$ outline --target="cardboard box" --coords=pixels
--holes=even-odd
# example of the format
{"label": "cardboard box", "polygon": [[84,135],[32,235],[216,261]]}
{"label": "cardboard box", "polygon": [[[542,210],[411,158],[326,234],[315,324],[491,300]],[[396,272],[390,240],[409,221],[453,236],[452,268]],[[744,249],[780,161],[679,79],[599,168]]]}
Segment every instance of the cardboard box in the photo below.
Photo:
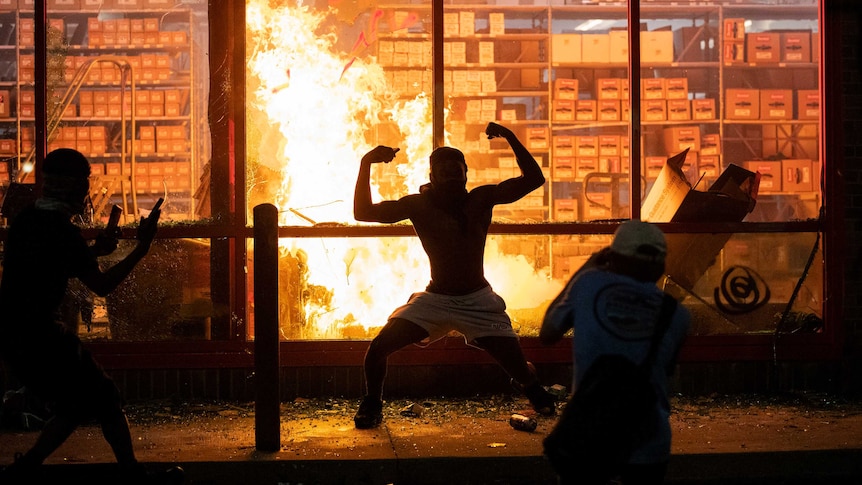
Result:
{"label": "cardboard box", "polygon": [[689,99],[667,99],[667,119],[670,121],[686,121],[691,120],[691,111]]}
{"label": "cardboard box", "polygon": [[621,173],[621,161],[620,157],[616,156],[599,156],[599,171],[607,173]]}
{"label": "cardboard box", "polygon": [[665,162],[665,157],[657,157],[651,156],[644,158],[644,175],[648,178],[652,179],[658,177],[659,174],[664,166]]}
{"label": "cardboard box", "polygon": [[581,157],[594,157],[598,156],[598,150],[599,140],[598,136],[578,136],[575,138],[576,148],[576,156]]}
{"label": "cardboard box", "polygon": [[105,141],[107,137],[106,130],[105,126],[101,125],[92,125],[90,128],[90,141]]}
{"label": "cardboard box", "polygon": [[745,18],[728,18],[724,20],[723,39],[725,41],[744,41],[746,33],[745,30]]}
{"label": "cardboard box", "polygon": [[628,32],[625,30],[613,30],[609,32],[609,62],[613,63],[624,64],[628,62],[628,54],[629,50],[628,41]]}
{"label": "cardboard box", "polygon": [[809,192],[814,190],[812,168],[812,161],[808,159],[786,159],[781,161],[782,179],[782,191],[787,192]]}
{"label": "cardboard box", "polygon": [[574,100],[578,99],[579,84],[577,79],[558,78],[554,80],[554,95],[555,99],[561,99]]}
{"label": "cardboard box", "polygon": [[789,63],[807,63],[811,62],[811,31],[803,32],[784,32],[780,34],[781,52],[781,61]]}
{"label": "cardboard box", "polygon": [[700,150],[701,145],[701,134],[699,126],[674,126],[663,129],[663,134],[664,146],[667,153],[672,154],[689,150],[696,152]]}
{"label": "cardboard box", "polygon": [[667,121],[666,101],[662,99],[658,100],[643,100],[641,104],[642,112],[641,118],[645,121]]}
{"label": "cardboard box", "polygon": [[585,193],[584,214],[585,219],[590,220],[603,220],[613,218],[612,205],[613,204],[612,195],[608,192],[591,192],[586,194]]}
{"label": "cardboard box", "polygon": [[489,34],[492,36],[505,34],[505,14],[501,12],[492,12],[488,14],[489,20],[488,19],[489,27]]}
{"label": "cardboard box", "polygon": [[553,136],[554,156],[557,157],[574,157],[575,153],[576,137],[569,135],[560,135],[556,136]]}
{"label": "cardboard box", "polygon": [[[653,222],[740,222],[755,208],[759,180],[757,174],[736,165],[729,165],[706,192],[694,190],[681,169],[685,162],[687,152],[683,152],[668,159],[643,202],[642,219]],[[691,234],[675,233],[666,235],[668,246],[666,273],[675,285],[683,290],[675,290],[681,294],[692,290],[732,235],[728,234]]]}
{"label": "cardboard box", "polygon": [[598,140],[599,146],[599,150],[598,152],[600,156],[613,157],[619,157],[622,153],[621,149],[620,136],[612,135],[600,135]]}
{"label": "cardboard box", "polygon": [[667,78],[665,84],[665,91],[666,99],[670,100],[673,99],[681,99],[688,100],[688,78]]}
{"label": "cardboard box", "polygon": [[759,192],[764,193],[773,193],[782,191],[782,180],[781,161],[748,161],[743,163],[747,169],[760,174]]}
{"label": "cardboard box", "polygon": [[0,90],[0,118],[6,118],[10,117],[11,113],[11,99],[9,90]]}
{"label": "cardboard box", "polygon": [[700,99],[695,99],[691,100],[691,104],[692,120],[712,120],[716,119],[715,99],[711,98],[704,98]]}
{"label": "cardboard box", "polygon": [[773,32],[763,32],[761,33],[754,33],[746,34],[746,62],[753,63],[768,64],[781,62],[781,34]]}
{"label": "cardboard box", "polygon": [[598,78],[596,81],[596,99],[601,100],[617,100],[621,99],[621,79],[617,78]]}
{"label": "cardboard box", "polygon": [[557,64],[563,64],[580,63],[582,59],[582,39],[581,34],[573,34],[566,33],[562,34],[552,34],[551,39],[551,55],[552,63]]}
{"label": "cardboard box", "polygon": [[780,89],[765,89],[760,91],[760,119],[765,120],[787,120],[793,118],[793,91]]}
{"label": "cardboard box", "polygon": [[703,134],[701,139],[700,154],[703,156],[719,155],[721,152],[721,139],[720,134],[716,133],[710,134]]}
{"label": "cardboard box", "polygon": [[459,35],[463,37],[469,36],[473,36],[475,33],[475,12],[466,10],[459,11]]}
{"label": "cardboard box", "polygon": [[745,43],[743,42],[724,42],[722,45],[722,61],[727,64],[740,64],[744,63],[746,58]]}
{"label": "cardboard box", "polygon": [[758,89],[727,89],[725,92],[725,117],[728,119],[758,119],[760,115],[760,94]]}
{"label": "cardboard box", "polygon": [[820,94],[818,90],[799,90],[796,92],[797,100],[797,106],[796,119],[803,120],[812,120],[819,119],[820,113]]}
{"label": "cardboard box", "polygon": [[0,153],[7,154],[11,154],[17,152],[17,143],[15,139],[0,139]]}
{"label": "cardboard box", "polygon": [[574,121],[575,117],[576,101],[571,99],[555,99],[553,102],[553,119],[556,121]]}
{"label": "cardboard box", "polygon": [[586,63],[609,63],[610,53],[610,38],[608,34],[582,34],[582,49],[581,62]]}
{"label": "cardboard box", "polygon": [[546,150],[549,146],[549,135],[547,126],[540,128],[527,128],[527,148],[533,150]]}
{"label": "cardboard box", "polygon": [[641,91],[643,100],[666,99],[666,79],[662,78],[646,78],[641,80],[642,89]]}
{"label": "cardboard box", "polygon": [[669,30],[664,30],[660,31],[641,31],[641,63],[672,63],[674,58],[673,32]]}
{"label": "cardboard box", "polygon": [[598,172],[599,168],[598,157],[578,157],[576,160],[576,178],[579,180],[583,180],[587,175],[591,173]]}
{"label": "cardboard box", "polygon": [[574,221],[578,220],[578,203],[577,199],[554,199],[554,219],[557,221]]}
{"label": "cardboard box", "polygon": [[556,156],[552,158],[553,180],[559,181],[574,180],[576,173],[576,159],[573,157],[558,157]]}
{"label": "cardboard box", "polygon": [[575,119],[579,121],[595,121],[597,118],[597,100],[575,100]]}
{"label": "cardboard box", "polygon": [[600,121],[620,121],[622,117],[621,113],[620,102],[619,100],[611,99],[603,99],[597,101],[597,119]]}
{"label": "cardboard box", "polygon": [[47,5],[48,10],[81,10],[81,0],[48,0]]}

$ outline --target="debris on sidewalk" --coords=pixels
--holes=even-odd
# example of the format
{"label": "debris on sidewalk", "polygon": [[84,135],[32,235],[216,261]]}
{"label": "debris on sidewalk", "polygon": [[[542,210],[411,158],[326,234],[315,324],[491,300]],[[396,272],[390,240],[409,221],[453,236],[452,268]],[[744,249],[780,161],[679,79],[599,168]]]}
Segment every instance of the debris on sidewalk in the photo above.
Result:
{"label": "debris on sidewalk", "polygon": [[402,408],[400,412],[401,415],[407,417],[415,417],[417,418],[422,416],[424,411],[423,406],[417,403],[412,403]]}

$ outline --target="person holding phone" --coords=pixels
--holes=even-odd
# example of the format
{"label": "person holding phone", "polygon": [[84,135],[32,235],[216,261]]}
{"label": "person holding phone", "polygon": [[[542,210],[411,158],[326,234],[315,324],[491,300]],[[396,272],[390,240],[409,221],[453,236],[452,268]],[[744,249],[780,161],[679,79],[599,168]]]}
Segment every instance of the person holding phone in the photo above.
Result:
{"label": "person holding phone", "polygon": [[0,483],[40,483],[41,464],[74,432],[78,425],[93,419],[97,420],[119,463],[122,476],[117,483],[180,483],[183,471],[177,468],[149,475],[136,460],[129,427],[118,388],[83,345],[77,335],[63,326],[58,310],[71,280],[77,279],[97,295],[105,296],[119,285],[148,252],[157,230],[160,213],[157,209],[141,220],[137,230],[137,244],[127,256],[106,270],[101,269],[95,253],[82,236],[80,228],[72,223],[72,218],[83,213],[89,190],[90,164],[84,155],[72,149],[58,149],[49,153],[42,164],[43,184],[41,197],[20,212],[11,223],[6,241],[0,297],[0,355],[13,376],[33,394],[49,404],[53,415],[46,423],[34,445],[0,472]]}
{"label": "person holding phone", "polygon": [[555,398],[540,384],[533,368],[526,360],[507,313],[505,301],[494,292],[484,275],[484,250],[494,205],[515,202],[543,185],[545,180],[541,167],[510,129],[492,122],[485,128],[488,139],[501,137],[507,140],[516,157],[521,174],[496,184],[483,185],[467,191],[467,165],[462,151],[451,147],[438,147],[430,154],[430,183],[423,185],[417,194],[410,194],[399,199],[372,203],[369,175],[373,164],[391,162],[398,152],[397,148],[378,146],[362,157],[355,190],[354,215],[357,221],[393,223],[409,218],[429,258],[431,279],[425,291],[412,294],[407,303],[394,311],[386,324],[372,341],[366,353],[364,364],[367,391],[354,418],[355,426],[360,429],[377,427],[382,421],[382,394],[388,356],[407,345],[433,341],[455,331],[461,333],[469,344],[485,350],[497,361],[526,395],[537,412],[544,415],[555,415]]}

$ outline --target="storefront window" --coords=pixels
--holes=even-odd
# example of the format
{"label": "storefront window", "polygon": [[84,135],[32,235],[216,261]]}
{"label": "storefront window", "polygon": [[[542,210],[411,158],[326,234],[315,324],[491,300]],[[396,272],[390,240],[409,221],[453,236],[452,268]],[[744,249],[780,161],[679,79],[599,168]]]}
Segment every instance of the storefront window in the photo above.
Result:
{"label": "storefront window", "polygon": [[[79,10],[48,9],[48,148],[73,147],[93,161],[93,210],[86,225],[100,227],[114,203],[123,207],[128,226],[162,196],[164,226],[231,225],[227,233],[162,232],[164,250],[179,256],[166,259],[157,247],[151,260],[162,262],[159,270],[136,272],[126,289],[105,301],[95,299],[97,339],[134,341],[194,338],[252,339],[254,335],[253,273],[254,251],[248,232],[254,206],[270,202],[279,209],[281,330],[284,340],[371,338],[396,306],[428,283],[427,259],[407,222],[392,226],[355,222],[352,209],[357,170],[362,155],[378,144],[401,148],[393,163],[374,165],[372,185],[375,202],[416,192],[428,179],[428,156],[435,145],[454,145],[467,155],[469,187],[501,181],[520,172],[506,142],[487,139],[483,131],[490,120],[512,128],[542,166],[547,183],[520,201],[495,208],[486,257],[488,280],[506,300],[520,335],[535,336],[545,307],[589,254],[607,244],[615,222],[633,217],[666,224],[673,251],[663,285],[697,315],[696,335],[821,331],[823,274],[817,220],[821,211],[819,5],[817,0],[658,2],[473,2],[335,2],[310,4],[248,0],[245,13],[245,134],[236,167],[213,166],[207,108],[213,100],[230,99],[232,85],[209,95],[209,13],[205,2],[187,2],[165,9],[88,7],[84,0]],[[4,196],[12,185],[33,183],[35,70],[34,13],[24,7],[0,12],[1,60],[8,67],[0,77],[0,166]],[[127,305],[150,280],[170,281],[149,327],[133,324]],[[231,188],[236,176],[244,175],[244,216],[229,222]],[[630,70],[635,30],[639,49],[635,71]],[[17,206],[4,199],[6,220]],[[185,266],[192,275],[170,275]]]}
{"label": "storefront window", "polygon": [[[350,210],[359,158],[378,143],[402,149],[394,162],[373,167],[375,200],[392,199],[414,192],[427,180],[427,158],[435,143],[458,147],[467,155],[470,186],[499,182],[520,172],[507,143],[483,136],[489,120],[511,127],[543,167],[547,184],[516,203],[495,208],[494,222],[518,229],[490,237],[487,259],[492,285],[506,298],[521,335],[535,335],[545,306],[592,251],[609,242],[607,223],[630,218],[637,203],[641,218],[657,222],[702,223],[726,223],[816,220],[820,211],[818,4],[811,2],[757,2],[745,6],[732,2],[641,2],[638,29],[629,26],[629,7],[618,3],[572,5],[553,2],[447,2],[441,8],[431,2],[320,8],[248,1],[249,207],[274,200],[279,209],[283,237],[292,227],[357,226]],[[698,314],[697,334],[748,334],[787,329],[804,320],[798,328],[817,332],[822,310],[822,267],[817,238],[808,227],[801,233],[688,234],[674,231],[668,236],[677,254],[669,260],[668,277],[660,283]],[[287,269],[279,269],[299,290],[284,292],[282,338],[370,338],[408,294],[427,285],[426,257],[407,229],[403,237],[281,239]],[[629,33],[639,31],[639,88],[629,88]],[[361,285],[361,280],[388,281],[404,295],[377,294]],[[533,281],[530,292],[505,289],[512,281]],[[632,119],[638,119],[640,138],[632,151]],[[312,295],[333,308],[309,310]],[[523,266],[505,264],[513,247]],[[639,105],[638,117],[629,113],[633,98]],[[566,224],[578,224],[577,233],[565,234]],[[435,125],[441,126],[443,137],[435,141]]]}
{"label": "storefront window", "polygon": [[[82,3],[48,4],[46,32],[47,75],[47,149],[72,148],[86,154],[92,165],[91,193],[92,207],[85,222],[97,225],[105,222],[114,203],[124,208],[123,224],[133,223],[138,215],[147,213],[158,197],[164,197],[163,216],[164,222],[197,220],[208,216],[208,182],[205,176],[210,147],[206,115],[208,76],[206,6],[196,2],[149,10],[132,5],[111,7],[86,0]],[[0,84],[0,151],[6,160],[0,167],[4,194],[9,184],[34,184],[36,63],[35,23],[33,5],[0,12],[0,27],[4,33],[0,61],[5,66]],[[12,209],[2,215],[8,220]]]}

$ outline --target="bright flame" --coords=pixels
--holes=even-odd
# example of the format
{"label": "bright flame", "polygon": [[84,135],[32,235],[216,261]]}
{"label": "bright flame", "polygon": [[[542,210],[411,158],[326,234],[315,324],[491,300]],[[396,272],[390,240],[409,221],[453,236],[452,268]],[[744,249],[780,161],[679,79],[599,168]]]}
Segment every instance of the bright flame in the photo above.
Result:
{"label": "bright flame", "polygon": [[[251,0],[246,8],[249,43],[248,76],[250,113],[260,112],[258,118],[249,120],[262,134],[257,155],[259,162],[277,173],[281,181],[273,201],[279,209],[281,226],[323,223],[356,223],[352,215],[352,200],[360,157],[374,146],[365,137],[387,123],[395,123],[400,131],[401,150],[393,164],[375,164],[371,183],[375,200],[394,199],[418,190],[428,179],[427,158],[432,149],[431,101],[423,94],[406,102],[388,85],[384,71],[364,49],[376,41],[379,10],[371,15],[367,29],[346,47],[339,48],[332,12],[321,12],[302,5],[270,7],[268,0]],[[302,310],[297,322],[282,322],[303,327],[298,338],[341,338],[345,336],[364,336],[356,330],[383,326],[390,311],[405,302],[411,292],[421,290],[431,277],[426,256],[416,238],[393,237],[281,241],[283,255],[300,261],[304,272],[299,293]],[[560,288],[544,274],[537,273],[527,259],[496,256],[496,245],[489,243],[488,276],[497,291],[509,301],[510,308],[534,308],[549,298]],[[408,17],[405,22],[416,22],[416,18]]]}

